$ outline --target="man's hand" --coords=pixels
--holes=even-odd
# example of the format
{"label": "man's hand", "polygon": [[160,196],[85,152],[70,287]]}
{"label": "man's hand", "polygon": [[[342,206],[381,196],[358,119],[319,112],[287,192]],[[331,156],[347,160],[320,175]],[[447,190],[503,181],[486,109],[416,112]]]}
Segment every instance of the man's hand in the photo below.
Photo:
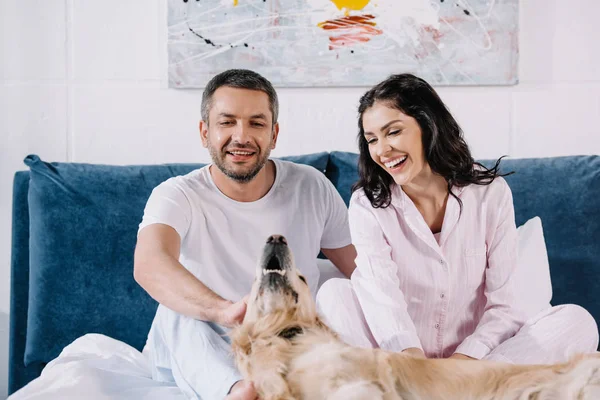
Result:
{"label": "man's hand", "polygon": [[453,359],[470,360],[476,360],[475,358],[459,353],[454,353],[453,355],[448,358]]}
{"label": "man's hand", "polygon": [[247,302],[248,296],[247,296],[235,303],[228,301],[228,305],[220,311],[216,322],[219,324],[229,328],[232,328],[237,325],[242,323],[246,312],[247,306]]}
{"label": "man's hand", "polygon": [[225,400],[259,400],[257,395],[256,390],[251,382],[242,380],[234,384]]}

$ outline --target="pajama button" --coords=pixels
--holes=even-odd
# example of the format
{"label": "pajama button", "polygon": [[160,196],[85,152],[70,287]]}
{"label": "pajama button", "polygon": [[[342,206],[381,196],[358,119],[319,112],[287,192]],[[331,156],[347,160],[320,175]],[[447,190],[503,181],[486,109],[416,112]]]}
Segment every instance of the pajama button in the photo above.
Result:
{"label": "pajama button", "polygon": [[445,296],[444,292],[443,294],[442,292],[440,295],[441,298],[444,298]]}
{"label": "pajama button", "polygon": [[438,329],[439,329],[440,325],[439,324],[435,324],[435,328]]}
{"label": "pajama button", "polygon": [[444,260],[442,259],[439,260],[440,264],[444,265],[442,264],[444,264]]}

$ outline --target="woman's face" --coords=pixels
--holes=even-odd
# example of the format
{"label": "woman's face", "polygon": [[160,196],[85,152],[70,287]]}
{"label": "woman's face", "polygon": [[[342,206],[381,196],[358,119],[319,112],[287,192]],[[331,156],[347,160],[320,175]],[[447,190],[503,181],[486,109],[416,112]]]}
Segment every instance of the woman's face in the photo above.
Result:
{"label": "woman's face", "polygon": [[422,172],[427,164],[422,143],[422,130],[415,119],[384,103],[377,102],[363,113],[363,124],[364,136],[367,142],[371,158],[382,168],[391,175],[394,181],[399,185],[407,185]]}

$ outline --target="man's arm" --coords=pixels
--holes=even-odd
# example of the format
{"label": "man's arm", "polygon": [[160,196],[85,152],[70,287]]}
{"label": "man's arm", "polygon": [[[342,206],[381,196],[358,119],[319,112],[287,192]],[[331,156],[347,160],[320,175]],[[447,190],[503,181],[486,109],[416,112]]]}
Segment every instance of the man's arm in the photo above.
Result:
{"label": "man's arm", "polygon": [[321,249],[322,253],[349,279],[356,267],[355,263],[355,259],[357,255],[355,248],[352,244],[336,249]]}
{"label": "man's arm", "polygon": [[163,305],[176,312],[196,319],[215,322],[225,326],[231,326],[242,320],[247,306],[244,301],[233,303],[220,297],[201,282],[182,265],[178,261],[181,243],[180,237],[176,230],[168,225],[156,223],[145,227],[139,233],[134,258],[134,277],[137,283],[148,292],[150,296]]}

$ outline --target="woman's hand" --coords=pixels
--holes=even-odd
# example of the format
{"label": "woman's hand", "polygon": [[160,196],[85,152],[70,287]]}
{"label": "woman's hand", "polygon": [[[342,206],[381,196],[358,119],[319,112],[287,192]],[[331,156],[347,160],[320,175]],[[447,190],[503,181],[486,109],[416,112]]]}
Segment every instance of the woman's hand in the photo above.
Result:
{"label": "woman's hand", "polygon": [[421,358],[425,359],[427,358],[424,353],[420,348],[411,347],[404,350],[401,352],[416,358]]}
{"label": "woman's hand", "polygon": [[460,353],[454,353],[453,355],[448,358],[453,359],[470,360],[476,360],[475,358],[471,357],[468,356]]}

